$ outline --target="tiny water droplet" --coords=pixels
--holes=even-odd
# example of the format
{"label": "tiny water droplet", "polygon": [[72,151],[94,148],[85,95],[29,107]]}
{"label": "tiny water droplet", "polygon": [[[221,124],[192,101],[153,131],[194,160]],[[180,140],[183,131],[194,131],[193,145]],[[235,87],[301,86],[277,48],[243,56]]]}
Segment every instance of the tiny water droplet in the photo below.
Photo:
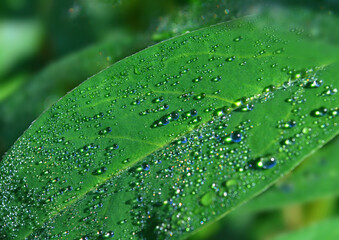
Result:
{"label": "tiny water droplet", "polygon": [[221,76],[218,76],[213,78],[210,80],[213,82],[218,82],[222,79]]}
{"label": "tiny water droplet", "polygon": [[234,37],[234,42],[238,42],[243,39],[242,38],[241,36],[240,36],[235,38]]}
{"label": "tiny water droplet", "polygon": [[296,121],[292,120],[290,120],[286,122],[281,122],[283,123],[279,124],[279,128],[283,128],[287,129],[292,128],[296,126]]}
{"label": "tiny water droplet", "polygon": [[106,167],[102,167],[98,169],[95,170],[95,172],[94,170],[92,174],[95,175],[100,175],[106,172],[107,170],[107,168]]}
{"label": "tiny water droplet", "polygon": [[235,60],[235,56],[231,56],[233,57],[229,57],[225,60],[228,62],[231,62]]}
{"label": "tiny water droplet", "polygon": [[202,81],[203,77],[199,76],[199,77],[193,79],[192,82],[197,83],[201,81]]}

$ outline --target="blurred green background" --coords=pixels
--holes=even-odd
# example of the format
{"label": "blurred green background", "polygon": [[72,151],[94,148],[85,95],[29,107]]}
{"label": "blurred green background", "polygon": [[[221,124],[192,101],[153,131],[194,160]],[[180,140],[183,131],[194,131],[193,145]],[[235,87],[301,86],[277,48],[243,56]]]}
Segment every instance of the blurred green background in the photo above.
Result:
{"label": "blurred green background", "polygon": [[[0,5],[0,156],[4,154],[16,140],[43,111],[72,89],[91,76],[123,58],[158,42],[180,34],[213,24],[256,13],[263,9],[278,7],[301,9],[308,18],[311,25],[328,29],[331,34],[324,34],[321,39],[331,44],[339,45],[338,15],[339,7],[339,0],[283,0],[279,1],[251,0],[141,0],[1,0]],[[267,192],[268,197],[255,199],[254,203],[240,209],[219,222],[208,227],[191,239],[272,239],[281,233],[303,227],[311,223],[338,215],[339,210],[338,191],[333,183],[339,181],[338,158],[338,138],[326,146],[321,152],[307,160],[294,173],[283,180]],[[311,188],[317,183],[318,192]],[[308,179],[309,175],[313,176],[313,183]],[[332,178],[327,177],[332,169]],[[285,198],[285,201],[277,201]]]}

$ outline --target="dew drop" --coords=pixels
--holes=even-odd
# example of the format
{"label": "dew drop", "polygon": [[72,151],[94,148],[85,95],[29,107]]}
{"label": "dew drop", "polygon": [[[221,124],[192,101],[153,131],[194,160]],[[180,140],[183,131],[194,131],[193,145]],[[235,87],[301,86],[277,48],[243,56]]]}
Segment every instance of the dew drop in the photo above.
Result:
{"label": "dew drop", "polygon": [[323,82],[322,80],[315,79],[317,80],[309,81],[306,85],[306,87],[309,88],[320,88],[318,87],[322,86]]}
{"label": "dew drop", "polygon": [[202,81],[203,77],[199,76],[199,77],[193,79],[192,81],[193,83],[197,83],[201,81]]}
{"label": "dew drop", "polygon": [[240,142],[242,138],[242,134],[240,132],[236,131],[236,132],[231,133],[231,138],[232,142],[237,143],[239,143]]}
{"label": "dew drop", "polygon": [[238,42],[243,39],[242,38],[241,36],[240,36],[235,38],[234,37],[234,42]]}
{"label": "dew drop", "polygon": [[273,157],[262,157],[257,160],[256,167],[258,167],[260,169],[269,169],[273,168],[276,164],[276,159]]}
{"label": "dew drop", "polygon": [[212,192],[209,192],[205,194],[201,197],[200,201],[201,205],[206,206],[208,206],[212,204],[214,200],[215,196],[216,195]]}
{"label": "dew drop", "polygon": [[230,179],[226,181],[225,186],[229,191],[234,191],[238,185],[238,181],[235,179]]}
{"label": "dew drop", "polygon": [[94,170],[92,174],[95,175],[100,175],[106,172],[107,170],[107,168],[106,167],[102,167],[98,169],[95,170],[95,172]]}
{"label": "dew drop", "polygon": [[178,115],[180,114],[176,112],[172,112],[171,115],[170,115],[173,120],[178,120],[180,115]]}
{"label": "dew drop", "polygon": [[231,62],[235,60],[235,56],[231,56],[233,57],[229,57],[225,60],[228,62]]}
{"label": "dew drop", "polygon": [[328,113],[328,109],[324,107],[321,107],[321,108],[314,110],[311,112],[311,116],[317,117],[321,117],[326,115]]}
{"label": "dew drop", "polygon": [[329,86],[326,86],[325,88],[326,90],[322,92],[321,96],[331,96],[336,94],[338,90],[336,89],[338,88],[333,88]]}
{"label": "dew drop", "polygon": [[283,128],[287,129],[292,128],[296,126],[296,121],[292,120],[290,120],[286,122],[282,122],[279,124],[279,128]]}
{"label": "dew drop", "polygon": [[212,82],[217,82],[221,81],[222,77],[221,79],[221,76],[218,76],[211,79]]}
{"label": "dew drop", "polygon": [[114,237],[114,232],[112,231],[107,231],[109,232],[105,232],[103,235],[104,238],[110,238]]}

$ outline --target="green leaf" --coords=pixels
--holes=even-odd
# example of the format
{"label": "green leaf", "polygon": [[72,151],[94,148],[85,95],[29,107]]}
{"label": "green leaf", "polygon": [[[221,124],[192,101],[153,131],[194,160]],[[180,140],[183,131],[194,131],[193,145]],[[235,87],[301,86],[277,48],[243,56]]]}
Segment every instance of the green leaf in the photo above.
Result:
{"label": "green leaf", "polygon": [[21,75],[17,75],[7,81],[3,83],[0,83],[0,103],[5,99],[16,92],[23,84],[27,76],[24,74],[19,74]]}
{"label": "green leaf", "polygon": [[257,211],[269,209],[276,209],[280,207],[292,204],[302,203],[312,201],[321,198],[339,195],[339,190],[337,184],[339,180],[339,171],[337,158],[339,154],[339,140],[338,138],[326,145],[321,149],[304,160],[303,164],[293,171],[291,175],[280,181],[273,187],[266,192],[254,199],[241,209],[238,210],[243,211]]}
{"label": "green leaf", "polygon": [[328,44],[302,37],[298,31],[291,31],[288,25],[279,25],[279,21],[272,16],[247,18],[199,30],[158,44],[121,61],[94,76],[67,95],[35,121],[1,161],[0,190],[1,238],[32,239],[36,236],[40,238],[80,238],[109,237],[115,234],[117,238],[145,238],[149,239],[182,238],[219,218],[256,195],[300,163],[303,158],[316,150],[337,134],[338,99],[336,95],[339,48]]}
{"label": "green leaf", "polygon": [[316,240],[320,239],[335,240],[339,238],[339,231],[338,227],[339,223],[339,218],[334,218],[326,220],[311,225],[299,230],[274,238],[276,240]]}

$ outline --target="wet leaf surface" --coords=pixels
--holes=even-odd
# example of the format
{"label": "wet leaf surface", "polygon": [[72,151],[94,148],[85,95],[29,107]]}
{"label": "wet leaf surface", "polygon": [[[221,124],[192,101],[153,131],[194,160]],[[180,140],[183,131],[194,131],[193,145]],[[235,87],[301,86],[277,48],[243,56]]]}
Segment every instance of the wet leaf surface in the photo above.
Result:
{"label": "wet leaf surface", "polygon": [[245,206],[239,211],[257,211],[271,209],[276,209],[283,206],[294,204],[307,202],[321,198],[333,196],[337,196],[339,192],[337,185],[339,179],[338,166],[338,153],[339,139],[336,138],[314,154],[304,160],[303,164],[293,171],[291,175],[280,181],[273,187],[266,192],[254,199]]}
{"label": "wet leaf surface", "polygon": [[121,61],[94,76],[67,95],[35,121],[11,149],[0,164],[0,231],[4,239],[31,239],[35,237],[57,239],[138,238],[153,239],[182,238],[219,218],[259,193],[300,163],[303,158],[316,150],[336,135],[339,130],[337,125],[338,105],[337,91],[338,47],[303,37],[302,30],[279,25],[274,17],[266,15],[262,17],[250,17],[196,31],[158,44]]}

